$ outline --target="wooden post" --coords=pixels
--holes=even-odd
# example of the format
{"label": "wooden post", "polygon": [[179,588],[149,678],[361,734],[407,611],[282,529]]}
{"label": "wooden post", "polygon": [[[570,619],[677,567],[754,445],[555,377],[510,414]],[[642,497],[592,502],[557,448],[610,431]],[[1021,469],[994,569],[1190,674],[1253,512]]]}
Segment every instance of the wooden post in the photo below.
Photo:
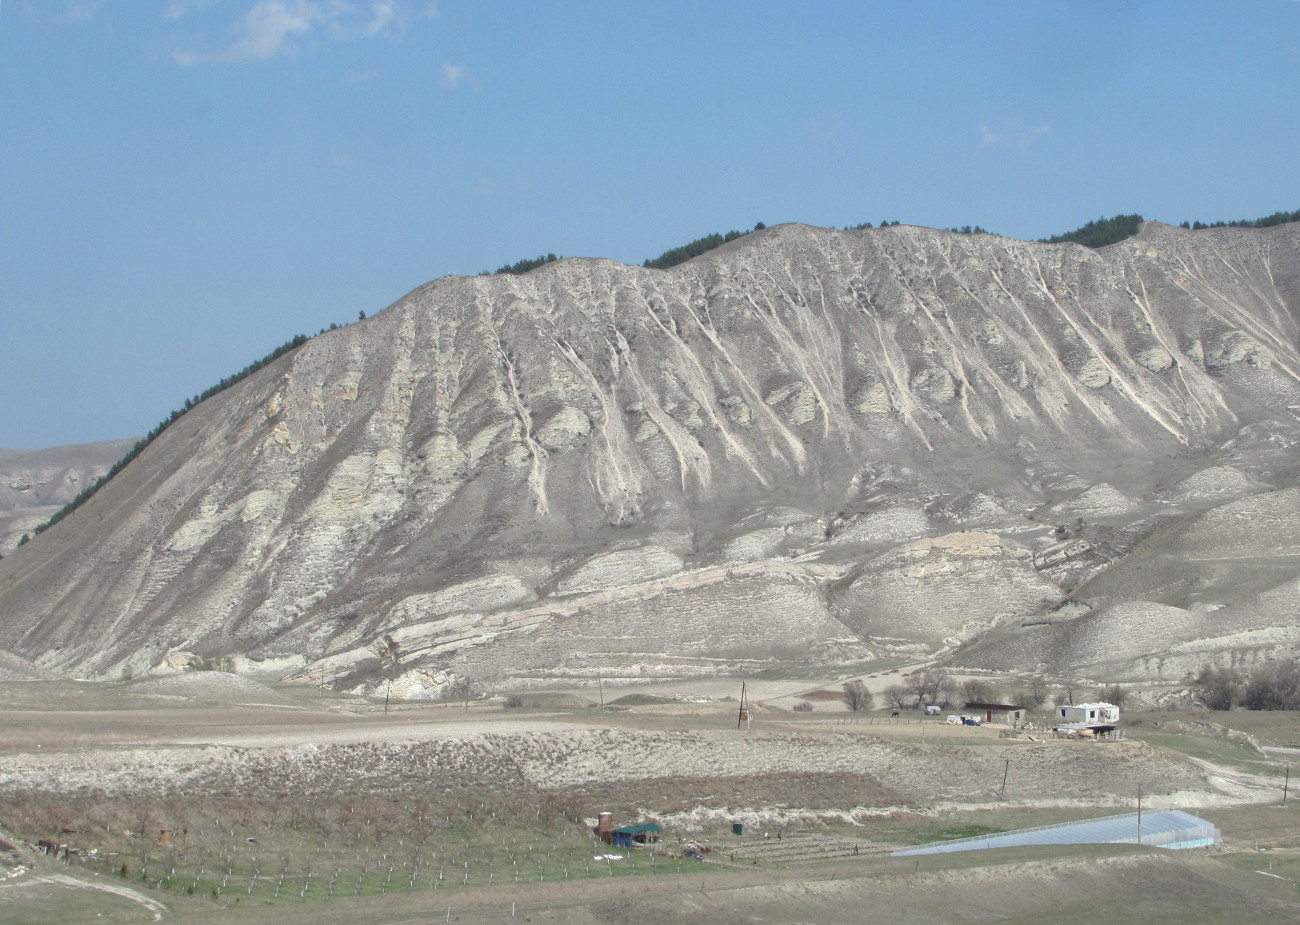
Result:
{"label": "wooden post", "polygon": [[1142,810],[1141,803],[1141,786],[1139,781],[1137,787],[1137,841],[1140,846],[1141,842],[1141,814]]}
{"label": "wooden post", "polygon": [[1009,771],[1009,759],[1008,757],[1004,770],[1004,776],[1000,792],[1000,799],[1005,799],[1005,787]]}
{"label": "wooden post", "polygon": [[1289,774],[1290,766],[1289,763],[1286,767],[1284,782],[1284,788],[1282,805],[1285,806],[1287,803],[1287,797],[1289,786]]}

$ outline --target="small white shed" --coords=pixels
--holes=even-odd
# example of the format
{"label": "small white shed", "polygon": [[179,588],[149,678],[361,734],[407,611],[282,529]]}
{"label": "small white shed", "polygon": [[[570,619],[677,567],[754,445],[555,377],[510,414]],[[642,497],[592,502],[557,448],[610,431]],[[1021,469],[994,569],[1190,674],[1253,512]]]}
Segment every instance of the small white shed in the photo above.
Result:
{"label": "small white shed", "polygon": [[1097,702],[1072,705],[1063,705],[1057,708],[1057,721],[1065,723],[1077,723],[1111,725],[1118,723],[1120,718],[1120,711],[1119,706],[1105,702]]}

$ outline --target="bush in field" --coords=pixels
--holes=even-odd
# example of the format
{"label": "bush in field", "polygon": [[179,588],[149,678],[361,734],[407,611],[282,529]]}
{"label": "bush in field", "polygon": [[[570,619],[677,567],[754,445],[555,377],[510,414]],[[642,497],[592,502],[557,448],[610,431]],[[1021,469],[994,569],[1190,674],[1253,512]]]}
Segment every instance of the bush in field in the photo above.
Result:
{"label": "bush in field", "polygon": [[1120,684],[1113,684],[1100,688],[1097,693],[1100,700],[1113,704],[1119,707],[1123,707],[1127,699],[1127,692]]}
{"label": "bush in field", "polygon": [[1260,666],[1245,674],[1235,669],[1205,667],[1196,680],[1199,700],[1207,707],[1214,710],[1228,710],[1239,705],[1252,710],[1300,710],[1300,661],[1289,659]]}
{"label": "bush in field", "polygon": [[1235,706],[1240,696],[1242,685],[1242,678],[1239,672],[1232,668],[1218,669],[1206,667],[1201,672],[1197,680],[1200,701],[1210,710],[1230,710]]}
{"label": "bush in field", "polygon": [[1300,663],[1293,659],[1261,666],[1249,673],[1241,694],[1241,704],[1250,710],[1300,710]]}

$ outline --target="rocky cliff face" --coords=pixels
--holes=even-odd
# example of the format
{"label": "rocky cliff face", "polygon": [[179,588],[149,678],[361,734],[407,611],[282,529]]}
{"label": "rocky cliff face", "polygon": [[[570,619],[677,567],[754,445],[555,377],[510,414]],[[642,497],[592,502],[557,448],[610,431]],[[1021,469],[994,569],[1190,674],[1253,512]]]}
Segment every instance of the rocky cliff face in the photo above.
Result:
{"label": "rocky cliff face", "polygon": [[[794,225],[769,228],[669,272],[567,259],[520,277],[441,278],[363,322],[326,334],[185,415],[83,509],[0,563],[0,615],[9,652],[42,671],[100,676],[225,655],[241,666],[364,687],[391,673],[410,695],[465,677],[500,687],[550,677],[682,675],[790,659],[834,660],[952,649],[983,664],[1012,657],[1007,645],[981,651],[979,638],[1018,639],[1021,666],[1076,671],[1073,640],[1124,622],[1116,605],[1164,608],[1190,615],[1159,647],[1183,646],[1224,608],[1247,608],[1268,638],[1228,633],[1213,650],[1262,655],[1292,643],[1284,605],[1300,587],[1289,541],[1300,402],[1300,226],[1197,232],[1148,224],[1139,237],[1099,251],[902,227],[846,233]],[[1135,671],[1151,664],[1145,641],[1122,637],[1106,657]],[[1268,505],[1271,528],[1252,528],[1256,504]]]}

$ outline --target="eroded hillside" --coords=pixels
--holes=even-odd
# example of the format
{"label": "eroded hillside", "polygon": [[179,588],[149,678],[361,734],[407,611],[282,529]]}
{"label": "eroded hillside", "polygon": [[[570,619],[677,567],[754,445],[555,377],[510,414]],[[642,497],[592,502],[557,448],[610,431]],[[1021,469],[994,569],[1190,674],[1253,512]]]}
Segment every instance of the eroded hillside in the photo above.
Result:
{"label": "eroded hillside", "polygon": [[[790,225],[767,229],[667,272],[583,259],[560,260],[526,275],[439,279],[363,322],[323,335],[185,415],[82,509],[0,564],[0,618],[10,654],[33,670],[105,677],[226,656],[240,666],[369,689],[391,675],[406,694],[434,693],[463,678],[501,688],[551,677],[672,676],[808,658],[830,661],[968,647],[956,656],[1073,670],[1090,664],[1088,623],[1122,626],[1133,606],[1180,630],[1139,638],[1125,632],[1105,658],[1134,670],[1220,630],[1208,656],[1257,657],[1294,646],[1287,612],[1299,586],[1291,532],[1299,394],[1300,226],[1191,232],[1149,223],[1138,237],[1099,251],[905,227],[845,232]],[[977,640],[990,633],[1020,642],[981,654]],[[1268,504],[1273,528],[1254,528],[1256,504]]]}

